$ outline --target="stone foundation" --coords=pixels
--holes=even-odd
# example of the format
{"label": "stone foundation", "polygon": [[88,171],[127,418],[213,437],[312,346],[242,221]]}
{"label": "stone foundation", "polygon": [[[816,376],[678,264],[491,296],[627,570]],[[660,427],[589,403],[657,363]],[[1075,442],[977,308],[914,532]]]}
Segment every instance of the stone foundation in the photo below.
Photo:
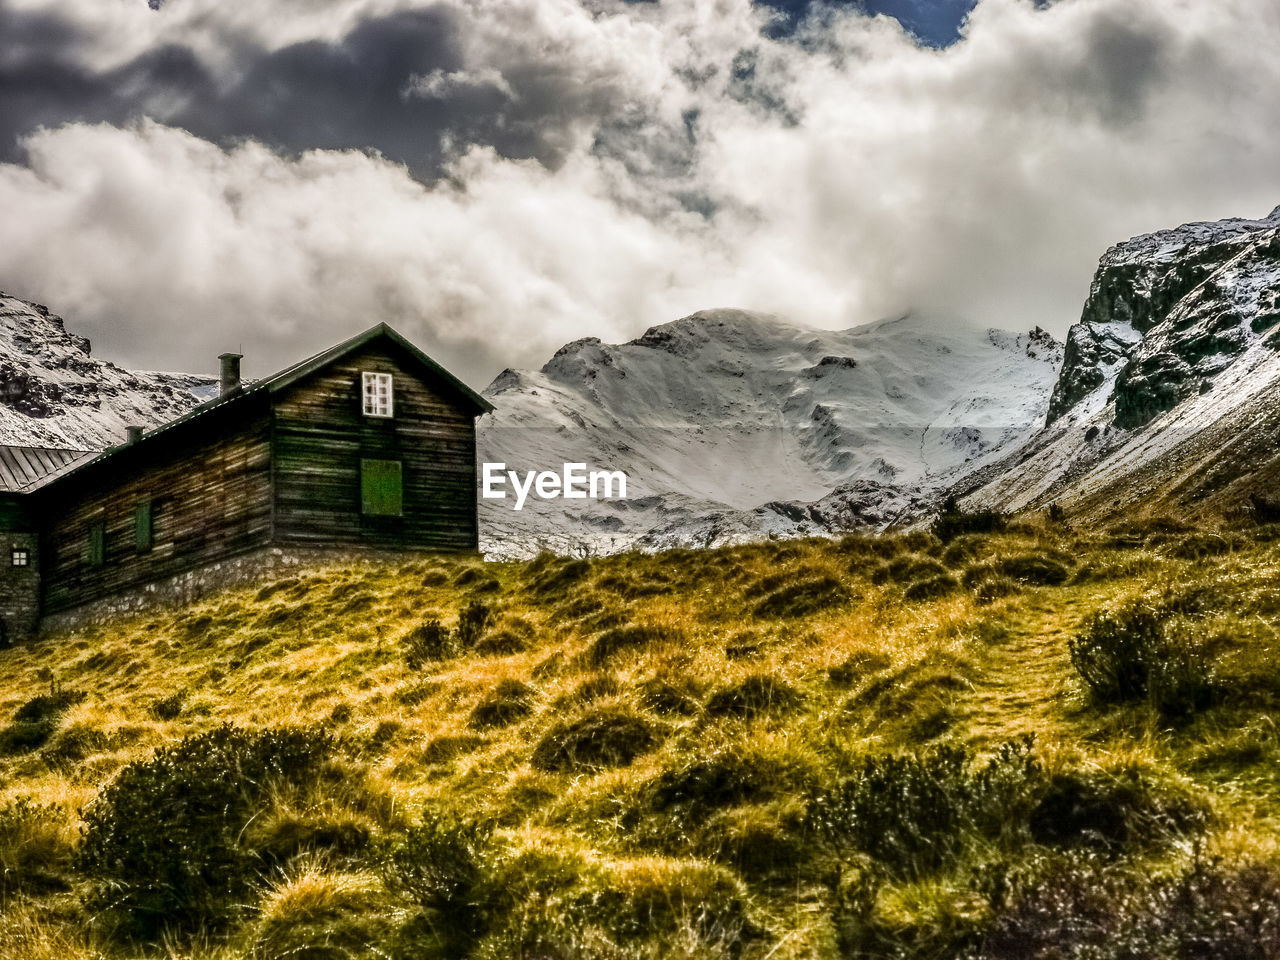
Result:
{"label": "stone foundation", "polygon": [[422,551],[377,551],[336,548],[290,547],[264,548],[206,565],[169,578],[71,609],[44,616],[40,622],[40,633],[56,632],[104,623],[123,616],[151,611],[179,608],[222,590],[278,578],[292,571],[311,567],[341,564],[355,567],[398,562],[433,555]]}

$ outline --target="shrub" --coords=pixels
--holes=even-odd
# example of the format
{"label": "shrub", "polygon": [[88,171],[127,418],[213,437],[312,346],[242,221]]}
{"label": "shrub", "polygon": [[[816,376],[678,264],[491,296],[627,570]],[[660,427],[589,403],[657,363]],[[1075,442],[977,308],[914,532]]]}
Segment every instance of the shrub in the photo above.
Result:
{"label": "shrub", "polygon": [[531,764],[537,769],[553,772],[578,771],[594,771],[610,767],[627,766],[637,757],[655,748],[660,740],[660,732],[653,724],[620,705],[610,705],[590,710],[574,718],[553,725],[536,746],[531,757]]}
{"label": "shrub", "polygon": [[1233,545],[1229,539],[1219,534],[1194,534],[1180,538],[1168,550],[1169,555],[1178,559],[1195,560],[1223,555],[1231,552]]}
{"label": "shrub", "polygon": [[931,525],[931,533],[945,543],[950,541],[963,534],[987,534],[1001,532],[1005,527],[1008,521],[1002,513],[995,511],[967,511],[960,509],[956,497],[949,497],[943,504],[941,512]]}
{"label": "shrub", "polygon": [[949,542],[941,557],[943,563],[949,567],[959,567],[987,552],[989,547],[989,538],[982,534],[961,534]]}
{"label": "shrub", "polygon": [[1203,807],[1187,795],[1158,788],[1133,769],[1118,773],[1072,770],[1056,774],[1048,781],[1028,821],[1031,836],[1039,843],[1063,847],[1092,847],[1114,851],[1138,842],[1151,843],[1203,829],[1206,815]]}
{"label": "shrub", "polygon": [[980,956],[984,960],[1020,960],[1051,957],[1066,960],[1135,960],[1160,957],[1229,958],[1233,960],[1277,960],[1280,956],[1280,878],[1269,868],[1253,865],[1230,869],[1198,862],[1178,874],[1153,878],[1128,865],[1111,863],[1092,856],[1075,856],[1064,860],[1040,861],[1014,887],[984,939]]}
{"label": "shrub", "polygon": [[1041,769],[1033,754],[1030,738],[1004,745],[985,765],[977,766],[968,750],[956,747],[940,747],[914,756],[880,755],[865,758],[852,776],[811,801],[807,821],[808,829],[840,851],[857,850],[872,857],[901,877],[915,879],[951,865],[970,834],[1000,836],[1025,819]]}
{"label": "shrub", "polygon": [[904,593],[904,599],[913,602],[925,601],[944,597],[960,589],[960,582],[948,572],[916,581],[908,585]]}
{"label": "shrub", "polygon": [[447,659],[455,655],[456,649],[454,636],[437,618],[430,618],[413,630],[403,639],[403,650],[406,663],[410,669],[416,670],[428,663]]}
{"label": "shrub", "polygon": [[460,613],[456,630],[457,645],[464,651],[475,649],[492,617],[492,611],[490,607],[481,601],[472,599]]}
{"label": "shrub", "polygon": [[150,706],[149,711],[156,720],[166,721],[175,719],[180,715],[185,704],[185,692],[179,691],[166,697],[155,700]]}
{"label": "shrub", "polygon": [[784,681],[770,674],[753,673],[736,682],[719,689],[712,694],[707,703],[706,712],[713,716],[731,716],[751,718],[765,714],[786,712],[798,706],[801,698],[797,691]]}
{"label": "shrub", "polygon": [[1169,614],[1166,609],[1138,600],[1116,610],[1096,612],[1069,642],[1071,663],[1096,700],[1101,703],[1118,703],[1146,699],[1166,718],[1184,717],[1208,705],[1216,693],[1212,656],[1187,619]]}
{"label": "shrub", "polygon": [[250,732],[226,725],[156,751],[151,758],[130,763],[103,789],[83,813],[83,839],[77,855],[78,867],[97,884],[92,906],[120,918],[130,932],[150,936],[165,928],[215,927],[226,921],[246,896],[254,876],[252,852],[241,843],[245,825],[265,801],[274,783],[299,783],[310,777],[330,751],[331,741],[323,731],[285,728]]}
{"label": "shrub", "polygon": [[489,696],[480,702],[471,712],[468,719],[468,725],[474,729],[484,729],[508,726],[519,721],[533,711],[534,690],[519,680],[508,678],[501,681]]}
{"label": "shrub", "polygon": [[660,831],[683,839],[685,831],[703,826],[722,808],[782,799],[810,790],[817,781],[818,774],[812,762],[802,753],[769,751],[749,742],[734,742],[726,745],[700,751],[663,771],[643,786],[641,803],[644,810],[659,816]]}
{"label": "shrub", "polygon": [[1280,499],[1265,497],[1255,493],[1250,495],[1250,504],[1253,518],[1259,525],[1280,523]]}
{"label": "shrub", "polygon": [[670,644],[680,643],[684,638],[683,633],[676,628],[660,625],[626,625],[607,629],[595,639],[585,653],[584,659],[591,666],[598,668],[603,666],[620,654]]}
{"label": "shrub", "polygon": [[815,614],[849,601],[850,595],[843,585],[833,577],[826,576],[806,579],[775,589],[757,603],[752,613],[759,618],[793,618]]}
{"label": "shrub", "polygon": [[41,694],[23,703],[14,714],[14,721],[21,723],[37,723],[57,720],[73,706],[83,701],[87,695],[81,691],[66,689],[52,689],[49,694]]}
{"label": "shrub", "polygon": [[461,956],[488,928],[496,896],[489,878],[501,854],[493,838],[492,826],[484,823],[463,821],[449,813],[427,810],[420,825],[409,830],[401,844],[393,849],[384,861],[383,872],[387,887],[424,910],[429,925],[441,932],[446,955]]}

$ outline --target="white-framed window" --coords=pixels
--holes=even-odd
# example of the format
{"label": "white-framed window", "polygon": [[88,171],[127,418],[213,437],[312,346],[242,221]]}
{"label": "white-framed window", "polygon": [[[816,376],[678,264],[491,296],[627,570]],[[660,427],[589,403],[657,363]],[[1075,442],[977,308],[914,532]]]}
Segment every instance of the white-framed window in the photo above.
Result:
{"label": "white-framed window", "polygon": [[14,547],[11,552],[11,562],[13,566],[20,566],[24,567],[29,565],[29,553],[26,549]]}
{"label": "white-framed window", "polygon": [[381,417],[390,417],[394,416],[393,401],[393,379],[391,374],[385,373],[363,372],[363,411],[366,416]]}

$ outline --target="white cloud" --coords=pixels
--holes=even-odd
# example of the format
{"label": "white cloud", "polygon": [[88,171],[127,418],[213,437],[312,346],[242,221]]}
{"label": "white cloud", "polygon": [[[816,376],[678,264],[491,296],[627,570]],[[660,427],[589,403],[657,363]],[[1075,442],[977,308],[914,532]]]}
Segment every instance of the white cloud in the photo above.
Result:
{"label": "white cloud", "polygon": [[[679,0],[588,9],[570,0],[452,0],[465,67],[417,78],[418,91],[442,96],[458,84],[490,87],[513,101],[535,88],[563,122],[562,162],[553,169],[461,143],[444,181],[416,183],[401,166],[355,152],[314,152],[286,160],[251,142],[225,149],[152,122],[124,128],[72,124],[33,136],[27,165],[0,168],[0,285],[64,311],[123,360],[183,367],[241,341],[264,364],[282,363],[379,320],[391,321],[478,382],[502,365],[536,363],[564,340],[589,334],[618,339],[704,306],[734,306],[773,311],[819,326],[848,326],[907,309],[1062,332],[1078,313],[1095,260],[1111,242],[1188,219],[1263,214],[1280,202],[1280,134],[1272,104],[1280,79],[1280,14],[1268,0],[1065,0],[1039,11],[1027,0],[981,0],[957,45],[943,52],[917,48],[891,20],[835,11],[801,43],[771,41],[758,34],[763,15],[744,0]],[[288,21],[274,15],[260,22],[211,0],[167,3],[212,49],[236,32],[293,41],[307,32],[334,38],[361,16],[391,5],[349,2]],[[75,0],[77,16],[110,20],[99,0]],[[180,27],[157,27],[157,43]]]}

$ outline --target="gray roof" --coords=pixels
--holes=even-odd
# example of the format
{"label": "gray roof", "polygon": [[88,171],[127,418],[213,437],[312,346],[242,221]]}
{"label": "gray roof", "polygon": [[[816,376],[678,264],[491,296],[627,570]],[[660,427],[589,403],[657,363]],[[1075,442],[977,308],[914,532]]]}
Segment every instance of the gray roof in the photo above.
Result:
{"label": "gray roof", "polygon": [[0,445],[0,492],[26,492],[34,489],[96,456],[99,451],[90,451],[55,448]]}

